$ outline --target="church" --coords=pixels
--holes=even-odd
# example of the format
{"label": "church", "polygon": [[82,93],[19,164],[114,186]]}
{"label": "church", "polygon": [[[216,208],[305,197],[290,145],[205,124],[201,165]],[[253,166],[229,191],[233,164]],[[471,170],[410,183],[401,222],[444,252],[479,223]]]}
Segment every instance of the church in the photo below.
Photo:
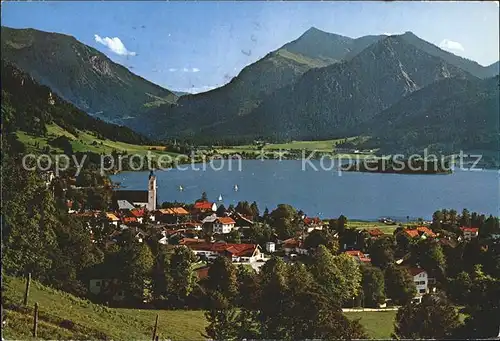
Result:
{"label": "church", "polygon": [[149,175],[148,182],[148,190],[117,190],[113,192],[114,196],[113,201],[115,202],[119,210],[127,209],[131,209],[135,207],[145,207],[148,211],[152,211],[156,210],[157,204],[157,192],[156,177],[152,170]]}

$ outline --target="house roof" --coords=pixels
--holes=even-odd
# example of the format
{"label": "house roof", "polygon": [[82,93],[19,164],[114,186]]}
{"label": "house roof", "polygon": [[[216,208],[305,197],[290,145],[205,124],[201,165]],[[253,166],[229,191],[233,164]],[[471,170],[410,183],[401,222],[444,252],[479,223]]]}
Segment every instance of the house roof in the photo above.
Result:
{"label": "house roof", "polygon": [[436,237],[436,234],[431,230],[428,227],[424,226],[419,226],[421,227],[417,227],[417,231],[423,233],[424,233],[428,236],[432,237]]}
{"label": "house roof", "polygon": [[230,217],[219,217],[215,220],[222,224],[235,224],[235,221]]}
{"label": "house roof", "polygon": [[107,219],[113,221],[118,221],[120,220],[114,213],[108,212],[106,214]]}
{"label": "house roof", "polygon": [[411,267],[409,267],[408,270],[412,276],[415,276],[421,273],[425,272],[425,270],[421,268]]}
{"label": "house roof", "polygon": [[364,253],[358,250],[352,250],[348,251],[343,252],[351,256],[362,258],[360,257],[365,257]]}
{"label": "house roof", "polygon": [[145,209],[143,208],[139,209],[137,208],[130,211],[130,213],[134,216],[138,218],[141,217],[143,217],[145,212]]}
{"label": "house roof", "polygon": [[479,229],[480,228],[470,227],[460,227],[460,229],[464,232],[478,233]]}
{"label": "house roof", "polygon": [[199,202],[195,202],[194,207],[196,209],[211,210],[213,205],[213,203],[206,201],[197,201]]}
{"label": "house roof", "polygon": [[405,233],[410,237],[413,238],[419,237],[419,233],[418,230],[414,229],[405,229],[404,232]]}
{"label": "house roof", "polygon": [[251,257],[259,246],[255,244],[234,244],[222,242],[209,243],[202,239],[189,240],[189,238],[183,238],[183,245],[187,246],[191,249],[197,251],[210,251],[218,253],[228,253],[233,256],[242,257]]}
{"label": "house roof", "polygon": [[117,200],[118,208],[121,210],[129,210],[134,209],[134,207],[131,203],[126,200]]}
{"label": "house roof", "polygon": [[137,222],[137,218],[135,217],[123,217],[122,220],[123,223],[135,223]]}
{"label": "house roof", "polygon": [[296,238],[290,238],[288,239],[283,241],[283,248],[292,248],[301,247],[302,245],[302,241]]}
{"label": "house roof", "polygon": [[202,223],[212,223],[217,220],[217,217],[215,213],[206,217],[202,220]]}
{"label": "house roof", "polygon": [[379,228],[371,228],[373,229],[369,229],[365,230],[370,234],[371,237],[378,237],[384,235],[384,231],[383,233]]}
{"label": "house roof", "polygon": [[311,217],[305,217],[303,220],[304,224],[308,225],[319,224],[321,223],[321,219],[318,217],[309,218]]}
{"label": "house roof", "polygon": [[116,190],[118,191],[114,191],[114,197],[116,201],[121,200],[125,200],[129,202],[130,203],[147,203],[148,201],[148,191],[146,190]]}
{"label": "house roof", "polygon": [[170,208],[160,209],[158,210],[161,214],[166,215],[186,215],[190,213],[182,207],[172,207],[174,208]]}

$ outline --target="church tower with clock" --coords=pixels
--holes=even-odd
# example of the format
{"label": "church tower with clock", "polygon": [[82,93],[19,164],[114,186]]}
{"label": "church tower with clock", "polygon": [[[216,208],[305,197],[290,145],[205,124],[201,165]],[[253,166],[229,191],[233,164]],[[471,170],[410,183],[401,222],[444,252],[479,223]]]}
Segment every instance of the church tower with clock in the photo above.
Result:
{"label": "church tower with clock", "polygon": [[156,177],[153,172],[154,171],[151,171],[149,176],[148,187],[148,199],[147,210],[152,211],[156,210],[157,196],[157,192]]}

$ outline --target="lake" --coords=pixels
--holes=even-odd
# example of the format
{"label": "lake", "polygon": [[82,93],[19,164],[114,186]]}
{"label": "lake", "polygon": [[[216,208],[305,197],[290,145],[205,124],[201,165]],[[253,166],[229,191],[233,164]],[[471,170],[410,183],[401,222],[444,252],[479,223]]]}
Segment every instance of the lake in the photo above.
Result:
{"label": "lake", "polygon": [[[336,217],[342,214],[352,219],[374,220],[380,217],[391,217],[398,220],[406,220],[406,217],[430,219],[434,211],[444,208],[460,211],[464,208],[486,214],[500,215],[500,173],[496,170],[456,170],[450,175],[415,175],[343,172],[339,174],[336,169],[322,170],[319,161],[312,161],[304,167],[301,160],[242,160],[240,168],[236,159],[229,168],[229,161],[225,160],[226,164],[205,165],[205,170],[199,165],[184,166],[185,170],[173,169],[156,172],[158,189],[158,202],[173,201],[191,203],[200,198],[202,192],[207,192],[209,200],[224,204],[227,207],[240,201],[257,201],[261,214],[267,206],[271,212],[279,203],[286,203],[304,211],[308,216],[319,216],[323,218]],[[148,171],[144,172],[125,172],[111,176],[112,181],[121,183],[123,189],[147,189]],[[238,191],[234,190],[234,185],[238,185]],[[183,191],[179,191],[179,186],[183,186]],[[222,196],[222,201],[217,200]]]}

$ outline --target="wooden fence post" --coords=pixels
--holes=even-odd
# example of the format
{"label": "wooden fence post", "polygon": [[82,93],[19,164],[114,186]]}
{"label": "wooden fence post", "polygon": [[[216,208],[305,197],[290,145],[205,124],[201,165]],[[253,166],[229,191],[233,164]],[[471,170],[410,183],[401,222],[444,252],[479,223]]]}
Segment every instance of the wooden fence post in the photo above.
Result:
{"label": "wooden fence post", "polygon": [[27,306],[28,302],[29,293],[31,278],[31,273],[28,273],[28,275],[26,281],[26,285],[25,289],[24,300],[23,302],[24,306]]}
{"label": "wooden fence post", "polygon": [[157,313],[154,327],[153,331],[152,340],[153,341],[155,341],[157,330],[158,320],[159,316]]}
{"label": "wooden fence post", "polygon": [[159,335],[156,335],[155,341],[159,341]]}
{"label": "wooden fence post", "polygon": [[38,315],[38,303],[35,303],[34,314],[33,332],[33,337],[35,338],[37,337],[37,333]]}

